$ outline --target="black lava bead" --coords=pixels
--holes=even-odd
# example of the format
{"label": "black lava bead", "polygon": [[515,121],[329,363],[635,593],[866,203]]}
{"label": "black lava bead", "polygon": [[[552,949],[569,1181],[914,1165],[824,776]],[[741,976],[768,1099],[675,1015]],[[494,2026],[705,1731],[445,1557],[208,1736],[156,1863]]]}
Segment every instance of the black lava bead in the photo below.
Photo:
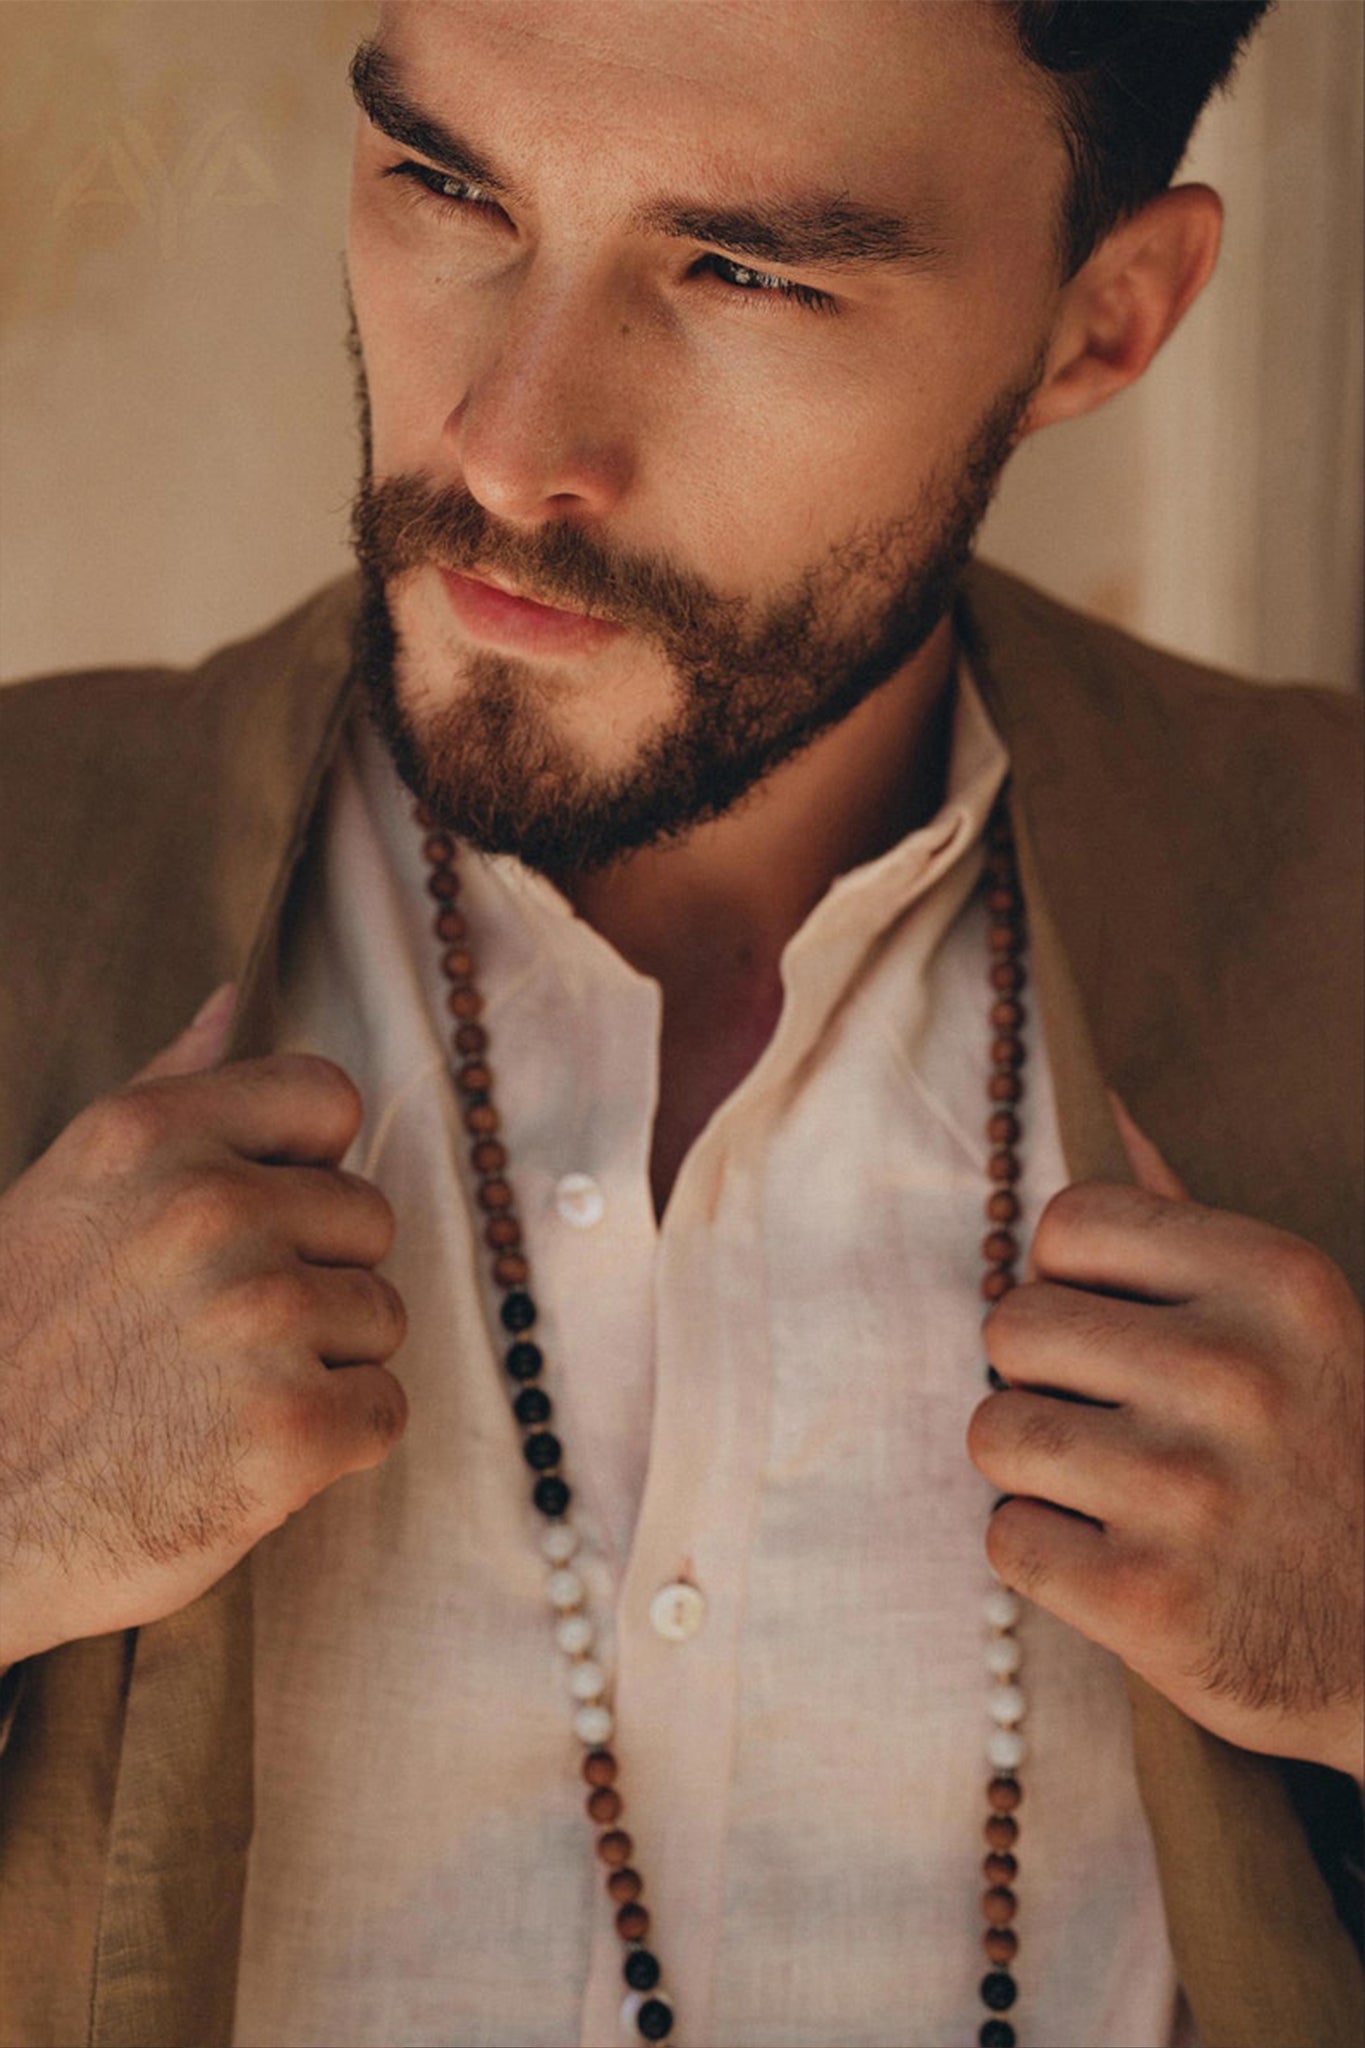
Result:
{"label": "black lava bead", "polygon": [[657,1958],[651,1952],[642,1948],[631,1952],[624,1961],[624,1979],[633,1990],[649,1991],[658,1983],[661,1973],[661,1968]]}
{"label": "black lava bead", "polygon": [[544,1362],[543,1355],[538,1346],[528,1340],[511,1345],[506,1358],[506,1369],[513,1379],[523,1382],[535,1379],[541,1372]]}
{"label": "black lava bead", "polygon": [[562,1456],[562,1446],[558,1438],[548,1431],[538,1430],[525,1439],[523,1449],[526,1460],[533,1470],[544,1472],[552,1470],[560,1463]]}
{"label": "black lava bead", "polygon": [[535,1507],[548,1518],[554,1519],[563,1515],[566,1511],[572,1496],[570,1487],[558,1476],[540,1478],[534,1489],[532,1497]]}
{"label": "black lava bead", "polygon": [[512,1333],[519,1333],[531,1327],[537,1319],[537,1309],[532,1297],[522,1290],[508,1294],[501,1306],[500,1317],[505,1329]]}
{"label": "black lava bead", "polygon": [[1016,2048],[1016,2033],[1008,2021],[992,2020],[984,2023],[979,2031],[978,2038],[979,2048]]}
{"label": "black lava bead", "polygon": [[518,1395],[513,1404],[513,1411],[517,1421],[524,1426],[534,1426],[548,1421],[552,1411],[551,1400],[540,1387],[526,1386]]}
{"label": "black lava bead", "polygon": [[660,2000],[648,1999],[641,2007],[636,2017],[636,2028],[644,2039],[652,2041],[665,2039],[672,2029],[674,2018],[671,2008]]}
{"label": "black lava bead", "polygon": [[1005,2011],[1012,2007],[1017,1997],[1017,1985],[1008,1971],[998,1970],[985,1974],[980,1985],[980,1996],[988,2009],[995,2012]]}

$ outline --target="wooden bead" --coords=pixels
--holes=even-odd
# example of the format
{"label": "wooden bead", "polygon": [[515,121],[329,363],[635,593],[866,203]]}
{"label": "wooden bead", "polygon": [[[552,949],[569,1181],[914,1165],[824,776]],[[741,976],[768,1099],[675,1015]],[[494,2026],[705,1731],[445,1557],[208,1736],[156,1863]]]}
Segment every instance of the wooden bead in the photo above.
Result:
{"label": "wooden bead", "polygon": [[485,1094],[491,1089],[493,1078],[491,1069],[481,1060],[467,1060],[458,1070],[455,1077],[457,1087],[465,1094]]}
{"label": "wooden bead", "polygon": [[1002,1224],[1010,1224],[1017,1220],[1020,1210],[1018,1199],[1012,1192],[1006,1189],[1001,1189],[991,1195],[986,1203],[986,1215],[990,1221]]}
{"label": "wooden bead", "polygon": [[643,1941],[648,1934],[650,1923],[650,1915],[647,1909],[638,1903],[628,1903],[621,1906],[615,1917],[615,1923],[618,1934],[627,1941]]}
{"label": "wooden bead", "polygon": [[1023,1091],[1023,1085],[1020,1076],[1014,1072],[998,1072],[992,1075],[988,1083],[988,1095],[991,1100],[997,1102],[1013,1102],[1019,1099]]}
{"label": "wooden bead", "polygon": [[981,1282],[981,1293],[983,1298],[992,1302],[1001,1300],[1006,1294],[1014,1289],[1017,1283],[1014,1276],[1007,1267],[997,1266],[988,1271]]}
{"label": "wooden bead", "polygon": [[1004,1814],[994,1814],[985,1822],[984,1833],[987,1843],[994,1851],[1007,1851],[1016,1841],[1018,1834],[1018,1824],[1011,1816]]}
{"label": "wooden bead", "polygon": [[1008,999],[1002,999],[991,1006],[989,1020],[992,1028],[998,1031],[1018,1031],[1024,1020],[1023,1006],[1018,1002]]}
{"label": "wooden bead", "polygon": [[472,1133],[481,1136],[491,1134],[499,1128],[500,1120],[498,1113],[491,1103],[473,1104],[466,1110],[463,1120],[465,1128]]}
{"label": "wooden bead", "polygon": [[429,832],[423,843],[423,853],[428,861],[440,864],[447,864],[452,860],[455,850],[455,843],[451,835],[446,831],[437,829]]}
{"label": "wooden bead", "polygon": [[425,832],[434,829],[435,821],[428,807],[421,805],[415,805],[413,812],[413,816],[418,826]]}
{"label": "wooden bead", "polygon": [[620,1816],[623,1803],[618,1793],[609,1786],[599,1786],[591,1792],[586,1803],[588,1813],[591,1819],[601,1825],[609,1824]]}
{"label": "wooden bead", "polygon": [[599,1747],[591,1751],[585,1756],[582,1766],[582,1775],[588,1784],[595,1787],[611,1786],[618,1775],[618,1764],[613,1752]]}
{"label": "wooden bead", "polygon": [[475,1145],[471,1152],[471,1160],[476,1172],[482,1175],[500,1172],[507,1162],[507,1155],[504,1147],[495,1140],[484,1140]]}
{"label": "wooden bead", "polygon": [[1017,1258],[1019,1249],[1017,1241],[1013,1234],[1007,1230],[996,1230],[986,1236],[981,1247],[983,1258],[994,1265],[1010,1264]]}
{"label": "wooden bead", "polygon": [[467,1057],[479,1054],[486,1050],[488,1043],[488,1034],[482,1026],[473,1022],[468,1022],[459,1026],[455,1033],[454,1042],[456,1050],[462,1055]]}
{"label": "wooden bead", "polygon": [[438,938],[448,944],[454,943],[464,938],[467,930],[466,921],[461,913],[451,907],[447,906],[442,909],[436,918],[434,928]]}
{"label": "wooden bead", "polygon": [[452,946],[442,955],[441,968],[448,978],[463,982],[468,981],[474,972],[474,957],[466,947]]}
{"label": "wooden bead", "polygon": [[518,1245],[522,1238],[522,1230],[519,1220],[511,1213],[503,1213],[491,1217],[485,1225],[484,1232],[485,1241],[493,1250],[505,1250]]}
{"label": "wooden bead", "polygon": [[617,1903],[628,1903],[638,1899],[643,1889],[643,1880],[638,1872],[628,1866],[613,1870],[606,1886],[610,1895]]}
{"label": "wooden bead", "polygon": [[476,1198],[480,1206],[487,1211],[499,1211],[510,1207],[513,1202],[513,1192],[507,1180],[496,1177],[484,1179],[477,1191]]}
{"label": "wooden bead", "polygon": [[991,1885],[1009,1885],[1017,1874],[1018,1868],[1017,1860],[1011,1853],[992,1853],[983,1860],[983,1874]]}
{"label": "wooden bead", "polygon": [[992,1153],[988,1163],[988,1173],[991,1180],[1000,1183],[1012,1184],[1018,1180],[1020,1172],[1019,1163],[1012,1151],[1003,1148]]}
{"label": "wooden bead", "polygon": [[427,888],[429,893],[440,902],[448,902],[459,893],[459,879],[450,868],[442,867],[433,871],[427,878]]}
{"label": "wooden bead", "polygon": [[1017,910],[1018,900],[1015,890],[1006,882],[1000,881],[990,888],[986,895],[986,906],[989,912],[1013,916]]}
{"label": "wooden bead", "polygon": [[1017,1780],[1008,1776],[998,1775],[989,1782],[987,1789],[988,1802],[995,1811],[1001,1813],[1010,1813],[1017,1809],[1022,1800],[1022,1790]]}
{"label": "wooden bead", "polygon": [[1017,951],[1020,941],[1020,935],[1016,924],[1012,921],[999,920],[991,924],[988,933],[988,944],[991,952],[996,955],[1007,956]]}
{"label": "wooden bead", "polygon": [[1006,1033],[996,1037],[992,1044],[991,1051],[992,1064],[998,1068],[1014,1069],[1020,1067],[1024,1060],[1024,1047],[1020,1037],[1013,1033]]}
{"label": "wooden bead", "polygon": [[484,1005],[482,995],[473,986],[453,987],[446,997],[446,1007],[451,1014],[459,1018],[467,1020],[475,1018],[481,1013]]}
{"label": "wooden bead", "polygon": [[992,1887],[983,1894],[981,1903],[983,1916],[991,1926],[1002,1926],[1008,1924],[1015,1916],[1017,1909],[1017,1900],[1014,1893],[1006,1887]]}
{"label": "wooden bead", "polygon": [[596,1851],[598,1858],[610,1866],[623,1866],[628,1863],[634,1847],[631,1837],[624,1830],[611,1829],[597,1838]]}
{"label": "wooden bead", "polygon": [[493,1262],[492,1271],[496,1284],[504,1288],[521,1286],[529,1277],[529,1263],[522,1255],[508,1252],[499,1255]]}
{"label": "wooden bead", "polygon": [[1017,960],[998,960],[991,966],[989,978],[991,986],[999,992],[1015,992],[1025,985],[1025,971],[1021,962]]}
{"label": "wooden bead", "polygon": [[1005,1964],[1013,1960],[1018,1951],[1018,1938],[1012,1927],[992,1927],[983,1934],[983,1946],[986,1954],[993,1963]]}

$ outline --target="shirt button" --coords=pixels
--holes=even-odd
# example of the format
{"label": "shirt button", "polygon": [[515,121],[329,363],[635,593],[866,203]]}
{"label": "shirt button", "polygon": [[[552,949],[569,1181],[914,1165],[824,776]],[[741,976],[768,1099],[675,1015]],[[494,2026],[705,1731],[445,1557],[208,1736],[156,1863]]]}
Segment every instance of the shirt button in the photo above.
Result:
{"label": "shirt button", "polygon": [[650,1621],[656,1633],[666,1640],[676,1642],[688,1641],[700,1630],[705,1616],[706,1605],[703,1595],[696,1587],[686,1582],[675,1582],[660,1589],[650,1604]]}
{"label": "shirt button", "polygon": [[572,1173],[562,1177],[557,1183],[555,1191],[555,1206],[561,1219],[572,1226],[585,1229],[596,1225],[604,1215],[605,1201],[601,1189],[592,1177],[581,1173]]}

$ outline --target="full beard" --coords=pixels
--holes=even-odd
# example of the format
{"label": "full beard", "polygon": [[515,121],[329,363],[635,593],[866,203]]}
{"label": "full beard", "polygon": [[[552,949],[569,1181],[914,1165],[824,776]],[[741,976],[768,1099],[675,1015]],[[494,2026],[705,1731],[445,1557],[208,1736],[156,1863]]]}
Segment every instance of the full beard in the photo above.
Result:
{"label": "full beard", "polygon": [[[1036,370],[992,405],[951,474],[931,479],[911,513],[878,527],[860,527],[760,611],[721,595],[662,559],[610,552],[584,529],[558,522],[530,535],[501,532],[470,494],[401,474],[376,482],[370,472],[368,402],[358,358],[367,470],[353,504],[352,527],[362,586],[353,642],[354,664],[371,716],[404,782],[437,823],[486,853],[509,853],[551,877],[601,870],[641,847],[662,844],[730,811],[773,772],[850,714],[924,645],[950,603],[1037,381]],[[448,569],[497,571],[521,581],[547,601],[595,612],[636,630],[664,655],[674,681],[673,704],[626,765],[609,772],[591,765],[556,727],[528,664],[481,649],[461,658],[456,699],[419,714],[403,696],[405,650],[390,607],[389,586],[402,575],[435,562]]]}

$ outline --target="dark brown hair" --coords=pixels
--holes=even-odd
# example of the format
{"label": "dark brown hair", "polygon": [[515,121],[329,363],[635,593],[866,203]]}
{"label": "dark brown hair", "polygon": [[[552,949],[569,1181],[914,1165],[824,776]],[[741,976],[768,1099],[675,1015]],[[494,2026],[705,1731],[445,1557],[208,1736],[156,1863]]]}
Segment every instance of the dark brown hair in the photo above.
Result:
{"label": "dark brown hair", "polygon": [[1052,0],[998,0],[1011,19],[1023,56],[1049,76],[1073,172],[1061,231],[1064,275],[1074,275],[1106,232],[1171,183],[1198,117],[1211,95],[1229,79],[1243,45],[1273,0]]}

